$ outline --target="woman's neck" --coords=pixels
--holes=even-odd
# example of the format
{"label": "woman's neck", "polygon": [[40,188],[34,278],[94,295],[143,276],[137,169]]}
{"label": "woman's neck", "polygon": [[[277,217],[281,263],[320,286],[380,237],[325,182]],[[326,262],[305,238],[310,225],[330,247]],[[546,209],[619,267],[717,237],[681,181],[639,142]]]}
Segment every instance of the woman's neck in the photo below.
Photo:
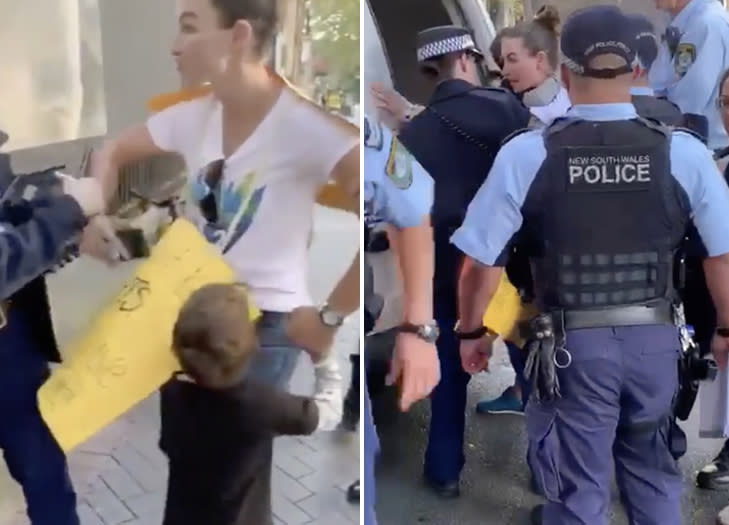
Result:
{"label": "woman's neck", "polygon": [[522,94],[522,100],[527,107],[536,107],[545,106],[551,103],[557,96],[561,87],[556,78],[549,76],[538,85],[535,87],[525,91]]}
{"label": "woman's neck", "polygon": [[280,95],[283,83],[279,82],[267,67],[262,66],[258,68],[253,68],[249,71],[228,75],[226,79],[214,86],[215,95],[221,103],[226,113],[232,117],[246,119],[260,117],[268,113]]}

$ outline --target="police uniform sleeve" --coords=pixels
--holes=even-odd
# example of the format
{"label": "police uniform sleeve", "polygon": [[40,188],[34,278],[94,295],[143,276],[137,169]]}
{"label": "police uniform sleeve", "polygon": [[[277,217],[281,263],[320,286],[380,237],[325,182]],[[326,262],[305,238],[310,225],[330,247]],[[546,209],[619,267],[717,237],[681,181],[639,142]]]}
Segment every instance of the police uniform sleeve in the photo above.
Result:
{"label": "police uniform sleeve", "polygon": [[710,152],[699,139],[685,132],[674,132],[671,144],[671,165],[673,174],[687,195],[691,210],[693,222],[709,256],[717,256],[729,253],[729,222],[726,217],[729,210],[729,187],[717,167]]}
{"label": "police uniform sleeve", "polygon": [[716,87],[716,83],[722,74],[724,65],[724,44],[722,40],[722,33],[727,31],[721,23],[708,22],[699,24],[693,24],[682,37],[674,56],[672,64],[677,79],[675,83],[669,86],[667,90],[667,97],[679,106],[683,113],[703,114],[706,108],[713,104],[712,97]]}
{"label": "police uniform sleeve", "polygon": [[463,225],[452,235],[451,242],[463,253],[485,265],[494,266],[505,266],[511,240],[521,227],[523,220],[521,210],[531,185],[546,155],[540,130],[526,132],[512,139],[504,145],[497,155],[490,173],[470,204]]}
{"label": "police uniform sleeve", "polygon": [[0,299],[6,299],[30,282],[52,268],[64,254],[69,245],[81,232],[86,223],[86,219],[77,202],[71,196],[62,196],[46,206],[34,208],[33,213],[27,221],[16,226],[7,221],[4,210],[0,208]]}
{"label": "police uniform sleeve", "polygon": [[398,228],[414,227],[422,223],[423,219],[430,214],[433,203],[434,182],[430,176],[402,144],[399,140],[386,130],[382,129],[383,137],[383,145],[389,145],[389,148],[383,148],[381,155],[370,155],[370,164],[365,156],[365,169],[377,172],[374,211],[386,222]]}

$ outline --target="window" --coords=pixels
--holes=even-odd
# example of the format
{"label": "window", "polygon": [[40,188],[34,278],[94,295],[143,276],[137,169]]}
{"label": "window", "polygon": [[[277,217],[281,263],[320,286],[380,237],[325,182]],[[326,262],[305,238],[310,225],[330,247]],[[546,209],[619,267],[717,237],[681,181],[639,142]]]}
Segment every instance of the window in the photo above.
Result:
{"label": "window", "polygon": [[99,5],[99,0],[0,0],[0,63],[3,69],[0,84],[0,128],[11,137],[2,150],[14,150],[105,134],[106,127]]}

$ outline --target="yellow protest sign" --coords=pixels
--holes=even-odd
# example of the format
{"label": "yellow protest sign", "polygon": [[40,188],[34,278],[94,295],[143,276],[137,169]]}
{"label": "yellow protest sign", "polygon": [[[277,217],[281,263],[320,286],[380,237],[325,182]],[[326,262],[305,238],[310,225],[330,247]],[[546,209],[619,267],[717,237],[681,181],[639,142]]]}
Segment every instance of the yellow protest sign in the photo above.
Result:
{"label": "yellow protest sign", "polygon": [[523,304],[517,290],[510,282],[504,272],[497,290],[483,318],[484,324],[499,334],[505,339],[518,345],[523,345],[524,341],[519,335],[518,322],[534,317],[538,311],[532,306]]}
{"label": "yellow protest sign", "polygon": [[[143,261],[115,299],[98,316],[88,330],[73,342],[65,355],[69,356],[40,389],[38,398],[41,414],[64,451],[68,451],[83,442],[159,388],[179,367],[171,350],[172,332],[179,310],[193,291],[207,284],[218,282],[234,282],[234,273],[223,260],[214,246],[208,243],[191,223],[178,219],[169,228],[147,259]],[[251,318],[255,319],[260,313],[252,307]]]}

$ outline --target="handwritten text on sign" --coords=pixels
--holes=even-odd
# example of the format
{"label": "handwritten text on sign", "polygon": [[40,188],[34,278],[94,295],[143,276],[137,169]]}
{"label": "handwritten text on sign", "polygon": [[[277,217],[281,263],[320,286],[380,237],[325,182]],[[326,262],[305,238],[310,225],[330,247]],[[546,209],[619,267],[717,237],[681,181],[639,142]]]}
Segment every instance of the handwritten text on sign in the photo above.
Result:
{"label": "handwritten text on sign", "polygon": [[[170,228],[147,260],[140,264],[135,274],[125,285],[118,295],[99,315],[84,334],[70,345],[65,363],[55,371],[39,392],[39,403],[42,415],[62,448],[69,450],[86,440],[160,387],[178,367],[170,348],[172,331],[179,309],[192,292],[206,284],[214,282],[234,282],[234,274],[212,246],[208,244],[191,223],[179,219]],[[251,317],[257,316],[257,312],[251,311]]]}

